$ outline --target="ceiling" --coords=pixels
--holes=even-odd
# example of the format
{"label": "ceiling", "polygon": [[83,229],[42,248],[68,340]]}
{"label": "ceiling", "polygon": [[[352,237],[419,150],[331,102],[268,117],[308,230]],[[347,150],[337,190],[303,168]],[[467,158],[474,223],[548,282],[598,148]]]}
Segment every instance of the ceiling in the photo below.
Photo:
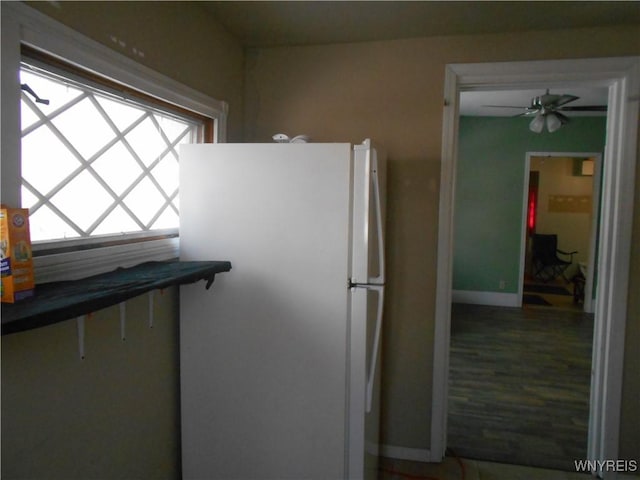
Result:
{"label": "ceiling", "polygon": [[[207,1],[201,2],[230,33],[234,35],[245,47],[252,48],[357,42],[433,36],[478,34],[533,30],[543,30],[631,24],[640,24],[640,1],[590,1],[383,1]],[[514,115],[514,109],[484,109],[482,105],[512,105],[525,107],[530,104],[532,96],[542,95],[545,91],[474,92],[464,93],[461,102],[461,113],[468,115]],[[572,88],[568,91],[552,91],[552,93],[568,93],[581,97],[571,104],[606,105],[607,88]]]}
{"label": "ceiling", "polygon": [[208,1],[202,2],[232,34],[248,47],[263,47],[337,43],[448,35],[457,35],[587,27],[630,24],[640,24],[640,1],[594,1],[387,1]]}

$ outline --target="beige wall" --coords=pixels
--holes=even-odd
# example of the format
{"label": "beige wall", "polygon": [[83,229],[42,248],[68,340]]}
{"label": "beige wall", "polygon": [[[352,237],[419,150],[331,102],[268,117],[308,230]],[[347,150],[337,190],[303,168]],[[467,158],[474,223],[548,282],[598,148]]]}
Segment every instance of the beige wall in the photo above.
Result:
{"label": "beige wall", "polygon": [[148,297],[144,295],[126,302],[126,341],[120,339],[119,307],[115,306],[97,312],[85,321],[85,360],[79,358],[76,320],[71,320],[35,330],[3,336],[1,356],[2,372],[2,461],[1,478],[6,479],[23,479],[78,480],[91,478],[112,479],[161,479],[180,478],[180,459],[178,311],[177,288],[154,294],[154,328],[148,326]]}
{"label": "beige wall", "polygon": [[[574,175],[574,159],[566,157],[532,157],[530,171],[539,171],[540,177],[538,196],[537,220],[536,233],[549,233],[558,235],[558,248],[565,251],[578,251],[572,258],[574,263],[581,262],[588,263],[592,222],[592,208],[591,203],[593,191],[593,176],[580,176]],[[584,211],[554,211],[550,197],[556,195],[589,197],[588,210]],[[572,270],[565,272],[568,277],[577,272]]]}
{"label": "beige wall", "polygon": [[[125,55],[150,68],[216,99],[228,102],[230,106],[229,123],[229,141],[240,141],[242,133],[243,64],[244,60],[242,47],[224,28],[219,25],[207,10],[196,2],[166,1],[157,2],[111,1],[81,1],[77,2],[24,2],[29,5],[94,40]],[[133,48],[144,53],[144,58],[133,52]],[[124,42],[125,46],[115,43],[112,37]]]}
{"label": "beige wall", "polygon": [[[2,337],[2,403],[2,479],[84,479],[88,478],[129,479],[180,479],[180,447],[178,326],[177,289],[168,289],[163,296],[155,294],[155,328],[147,328],[147,297],[143,296],[127,302],[127,341],[119,340],[119,308],[115,307],[97,312],[86,324],[86,360],[78,359],[76,323],[72,320],[44,328]],[[243,52],[241,46],[197,3],[174,2],[35,2],[30,5],[87,36],[163,74],[219,100],[227,101],[230,107],[229,138],[237,141],[242,138]],[[127,47],[123,48],[111,41],[111,35],[126,41]],[[134,55],[132,47],[144,52],[144,58]]]}
{"label": "beige wall", "polygon": [[[392,446],[429,449],[436,266],[436,251],[444,78],[445,64],[452,63],[512,61],[634,55],[640,54],[639,27],[615,27],[549,32],[427,38],[354,44],[250,50],[247,54],[245,88],[245,140],[250,141],[269,141],[273,133],[307,134],[317,141],[359,141],[368,136],[386,147],[389,155],[388,220],[388,298],[385,323],[383,399],[383,443]],[[640,381],[626,375],[623,424],[638,424],[638,413],[632,406],[640,391]],[[639,456],[639,429],[625,428],[623,432],[622,454]],[[637,358],[638,328],[631,326],[625,365],[633,365]],[[631,303],[628,323],[637,322],[640,312],[636,303]],[[631,279],[631,288],[637,291],[640,279],[636,268]]]}

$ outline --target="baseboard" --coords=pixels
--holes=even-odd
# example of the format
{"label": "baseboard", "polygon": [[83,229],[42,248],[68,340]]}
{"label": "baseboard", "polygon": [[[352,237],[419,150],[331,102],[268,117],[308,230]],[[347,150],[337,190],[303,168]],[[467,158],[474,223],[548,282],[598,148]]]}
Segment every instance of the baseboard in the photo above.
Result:
{"label": "baseboard", "polygon": [[452,290],[452,301],[455,303],[460,303],[484,305],[512,307],[517,307],[521,306],[520,302],[520,298],[518,294],[514,293],[485,292],[481,291],[474,291]]}
{"label": "baseboard", "polygon": [[405,447],[401,447],[389,445],[380,445],[380,453],[382,457],[403,460],[426,462],[432,462],[430,450],[422,449]]}

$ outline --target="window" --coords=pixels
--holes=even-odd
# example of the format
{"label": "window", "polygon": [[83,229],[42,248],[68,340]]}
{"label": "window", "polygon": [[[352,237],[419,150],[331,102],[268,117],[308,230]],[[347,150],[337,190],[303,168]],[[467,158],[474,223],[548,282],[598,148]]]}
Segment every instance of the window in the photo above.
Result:
{"label": "window", "polygon": [[[31,220],[35,274],[37,283],[80,278],[147,261],[175,258],[179,251],[177,224],[179,210],[176,157],[180,143],[198,141],[225,142],[228,105],[148,68],[133,59],[82,35],[21,2],[3,2],[0,23],[2,68],[0,72],[2,98],[0,155],[2,171],[0,175],[2,202],[8,205],[29,207],[33,216]],[[34,96],[20,87],[25,83],[40,97],[50,101],[49,106],[37,102]]]}
{"label": "window", "polygon": [[26,57],[20,71],[20,82],[23,87],[21,103],[22,206],[29,209],[32,242],[68,239],[102,238],[106,235],[124,235],[143,232],[176,231],[178,226],[178,145],[202,140],[205,121],[201,118],[177,114],[169,107],[146,104],[135,98],[94,86],[90,80],[77,76],[73,79]]}

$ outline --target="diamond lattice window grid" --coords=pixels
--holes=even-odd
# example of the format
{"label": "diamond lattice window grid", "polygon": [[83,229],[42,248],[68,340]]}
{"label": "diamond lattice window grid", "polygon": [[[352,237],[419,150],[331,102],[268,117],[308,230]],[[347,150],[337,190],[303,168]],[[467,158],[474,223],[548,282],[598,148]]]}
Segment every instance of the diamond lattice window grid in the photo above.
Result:
{"label": "diamond lattice window grid", "polygon": [[39,103],[22,91],[22,202],[24,208],[29,208],[31,233],[34,242],[142,232],[177,228],[179,219],[178,200],[178,144],[195,142],[202,127],[202,122],[162,111],[131,100],[119,98],[103,91],[23,65],[20,72],[22,84],[28,84],[40,97],[50,100],[49,106]]}

